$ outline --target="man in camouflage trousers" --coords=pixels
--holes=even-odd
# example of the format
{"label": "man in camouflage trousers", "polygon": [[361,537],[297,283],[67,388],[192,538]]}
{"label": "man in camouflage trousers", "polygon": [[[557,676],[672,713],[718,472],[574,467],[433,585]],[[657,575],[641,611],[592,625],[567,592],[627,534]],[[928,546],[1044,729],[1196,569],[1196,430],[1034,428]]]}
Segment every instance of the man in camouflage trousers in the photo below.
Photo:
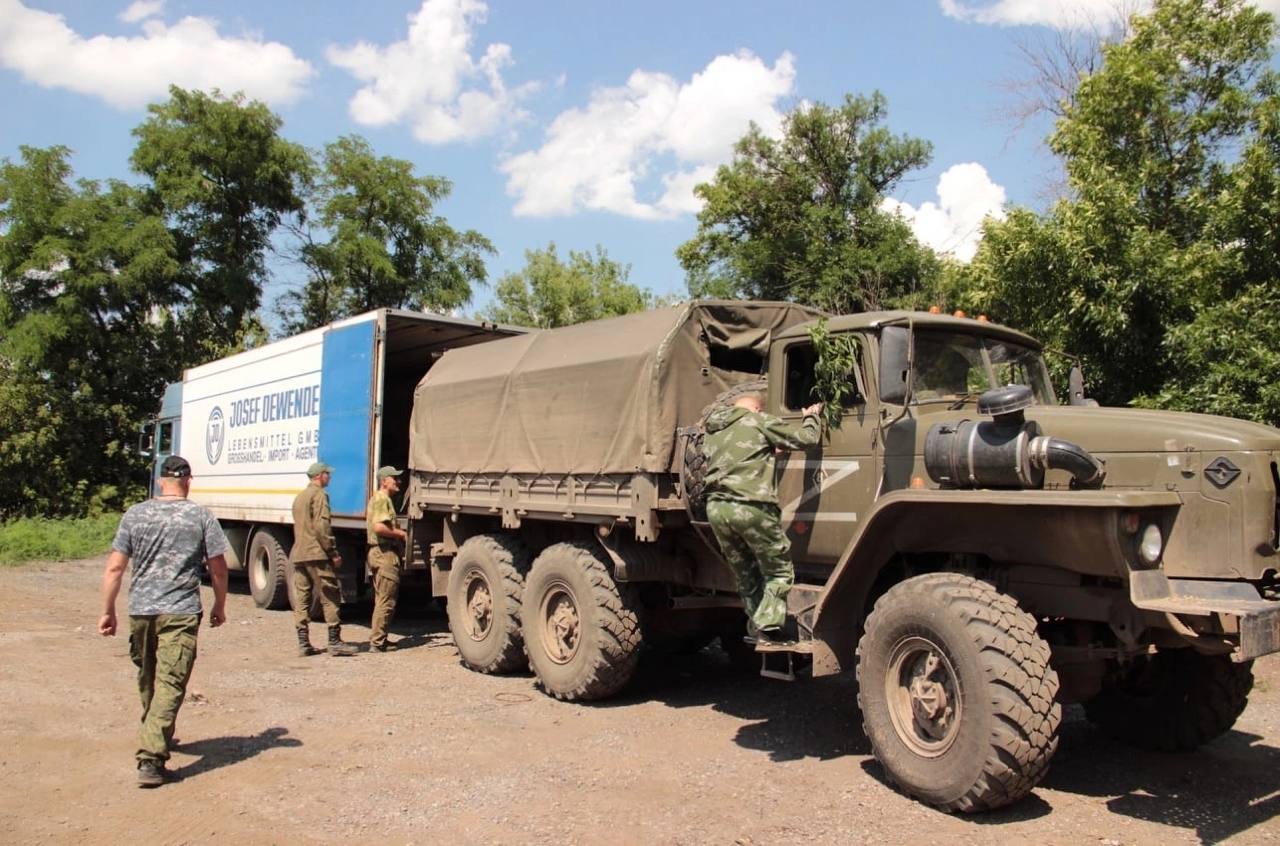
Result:
{"label": "man in camouflage trousers", "polygon": [[370,648],[381,653],[394,646],[387,641],[387,630],[395,611],[401,572],[402,560],[398,550],[408,540],[406,531],[398,527],[396,512],[391,497],[399,491],[399,475],[403,472],[391,466],[383,466],[377,472],[378,488],[369,501],[366,510],[367,538],[369,546],[367,568],[373,580],[375,600],[371,625]]}
{"label": "man in camouflage trousers", "polygon": [[704,449],[707,460],[707,516],[725,559],[735,574],[752,635],[771,639],[786,621],[786,598],[794,582],[794,567],[790,557],[790,545],[781,525],[775,474],[775,453],[784,450],[804,449],[816,445],[821,438],[820,403],[805,408],[803,422],[797,427],[762,412],[761,396],[750,393],[739,398],[731,407],[715,410],[707,419]]}
{"label": "man in camouflage trousers", "polygon": [[328,630],[327,652],[332,656],[345,656],[355,654],[357,646],[341,641],[340,590],[335,570],[343,564],[332,530],[329,499],[325,489],[330,482],[333,467],[318,461],[308,468],[309,485],[295,498],[292,508],[295,540],[290,555],[294,568],[293,581],[297,603],[294,612],[299,654],[306,657],[320,651],[312,647],[308,637],[313,590],[319,593]]}
{"label": "man in camouflage trousers", "polygon": [[170,756],[177,713],[184,699],[197,651],[197,636],[202,613],[200,591],[201,565],[207,566],[215,598],[209,622],[214,628],[224,624],[227,586],[226,539],[216,519],[204,507],[187,499],[192,469],[182,457],[172,454],[162,463],[158,495],[130,508],[120,521],[102,579],[102,614],[97,628],[107,638],[117,633],[116,602],[125,570],[132,563],[128,600],[131,658],[138,669],[137,683],[143,706],[136,757],[138,786],[149,788],[163,784],[170,776],[165,766]]}

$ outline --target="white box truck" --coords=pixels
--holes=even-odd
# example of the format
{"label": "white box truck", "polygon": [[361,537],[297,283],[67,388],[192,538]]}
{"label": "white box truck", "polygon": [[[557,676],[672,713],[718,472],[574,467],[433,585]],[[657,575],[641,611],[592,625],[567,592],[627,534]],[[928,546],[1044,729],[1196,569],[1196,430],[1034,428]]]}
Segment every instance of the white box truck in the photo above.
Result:
{"label": "white box truck", "polygon": [[191,463],[193,477],[190,498],[208,507],[220,522],[232,545],[227,561],[232,572],[246,572],[254,600],[262,608],[281,608],[291,604],[292,583],[288,552],[293,540],[291,502],[308,481],[305,471],[317,459],[335,467],[329,488],[333,525],[345,563],[339,572],[343,602],[357,601],[364,581],[365,505],[372,492],[376,467],[390,464],[404,469],[409,449],[409,425],[415,385],[445,351],[529,331],[517,327],[382,308],[192,368],[166,388],[157,418],[146,427],[143,440],[152,442],[153,480],[164,457],[179,453]]}

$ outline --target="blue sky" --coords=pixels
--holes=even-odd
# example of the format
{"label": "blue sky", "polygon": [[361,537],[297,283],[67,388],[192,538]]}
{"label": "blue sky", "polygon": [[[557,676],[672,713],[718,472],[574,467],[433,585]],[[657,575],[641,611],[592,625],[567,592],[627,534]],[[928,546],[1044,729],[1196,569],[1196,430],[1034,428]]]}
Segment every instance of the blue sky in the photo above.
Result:
{"label": "blue sky", "polygon": [[[981,218],[1011,204],[1040,206],[1055,174],[1054,162],[1041,144],[1049,123],[1034,123],[1015,135],[1001,114],[1012,102],[1000,82],[1027,74],[1014,46],[1112,16],[1118,7],[1141,8],[1141,0],[912,0],[904,2],[605,2],[470,0],[372,0],[368,2],[152,0],[0,0],[0,157],[15,158],[20,145],[69,145],[78,176],[129,178],[130,131],[169,85],[242,91],[269,104],[284,119],[284,136],[315,148],[346,133],[364,135],[379,153],[411,160],[421,173],[447,176],[455,191],[439,209],[456,227],[477,229],[492,239],[500,253],[489,262],[491,280],[523,265],[525,251],[555,241],[562,251],[604,246],[613,258],[633,266],[631,281],[664,295],[686,290],[673,250],[695,231],[693,185],[724,161],[749,120],[774,128],[785,112],[805,102],[837,103],[845,93],[883,92],[889,100],[889,128],[933,142],[933,163],[901,186],[892,199],[926,243],[964,258],[971,253]],[[296,282],[282,269],[274,290]],[[1280,11],[1280,0],[1256,0],[1271,12]],[[480,289],[471,309],[488,299]]]}

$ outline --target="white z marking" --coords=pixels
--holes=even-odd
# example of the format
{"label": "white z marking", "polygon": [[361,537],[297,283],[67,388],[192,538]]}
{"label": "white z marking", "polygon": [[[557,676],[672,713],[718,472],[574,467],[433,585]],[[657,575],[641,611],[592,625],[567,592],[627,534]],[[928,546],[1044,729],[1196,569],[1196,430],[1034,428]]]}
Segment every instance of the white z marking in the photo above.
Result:
{"label": "white z marking", "polygon": [[[814,511],[802,512],[798,510],[801,506],[819,497],[822,493],[860,469],[859,461],[831,460],[820,460],[815,478],[818,484],[803,489],[800,495],[781,507],[783,521],[803,520],[810,522],[824,521],[833,522],[856,522],[858,518],[857,512],[842,512]],[[806,460],[802,466],[802,480],[810,465]],[[828,470],[834,472],[828,475]]]}

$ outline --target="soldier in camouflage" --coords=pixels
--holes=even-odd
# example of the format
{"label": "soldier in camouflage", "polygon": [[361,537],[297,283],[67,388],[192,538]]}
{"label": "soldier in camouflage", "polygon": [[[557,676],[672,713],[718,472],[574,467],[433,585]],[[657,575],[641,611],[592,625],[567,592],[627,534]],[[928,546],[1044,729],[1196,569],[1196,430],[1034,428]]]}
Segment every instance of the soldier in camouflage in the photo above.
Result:
{"label": "soldier in camouflage", "polygon": [[294,612],[299,654],[305,656],[318,653],[309,642],[309,628],[313,591],[319,593],[328,632],[327,652],[331,656],[349,656],[357,651],[357,646],[341,641],[340,588],[335,570],[343,564],[332,529],[329,499],[324,489],[330,482],[333,467],[317,460],[308,469],[309,484],[295,499],[292,508],[295,541],[290,555],[294,568],[293,581],[297,602]]}
{"label": "soldier in camouflage", "polygon": [[781,525],[775,474],[775,452],[808,448],[818,444],[823,429],[820,421],[821,403],[804,408],[802,425],[794,426],[761,411],[761,396],[750,394],[739,398],[731,407],[715,410],[707,419],[704,449],[707,460],[707,516],[724,556],[734,572],[752,633],[758,637],[773,638],[786,621],[786,598],[794,582],[794,567],[790,557],[790,545]]}
{"label": "soldier in camouflage", "polygon": [[398,549],[407,541],[407,532],[398,526],[396,512],[391,497],[399,491],[398,476],[403,472],[391,466],[383,466],[377,472],[378,488],[368,502],[366,510],[367,539],[369,547],[367,564],[374,586],[374,606],[371,624],[370,648],[381,653],[394,646],[387,641],[387,631],[396,607],[402,562]]}
{"label": "soldier in camouflage", "polygon": [[114,636],[117,630],[116,603],[125,569],[132,563],[128,600],[131,657],[138,670],[137,682],[143,708],[136,757],[139,787],[157,787],[170,778],[165,766],[170,756],[177,713],[184,699],[196,655],[197,638],[202,612],[200,592],[201,565],[207,566],[214,595],[209,624],[214,627],[224,624],[227,583],[225,553],[229,545],[216,519],[204,507],[187,499],[191,478],[190,464],[179,456],[171,455],[162,463],[158,495],[129,509],[120,521],[102,580],[103,611],[97,628],[103,636]]}

